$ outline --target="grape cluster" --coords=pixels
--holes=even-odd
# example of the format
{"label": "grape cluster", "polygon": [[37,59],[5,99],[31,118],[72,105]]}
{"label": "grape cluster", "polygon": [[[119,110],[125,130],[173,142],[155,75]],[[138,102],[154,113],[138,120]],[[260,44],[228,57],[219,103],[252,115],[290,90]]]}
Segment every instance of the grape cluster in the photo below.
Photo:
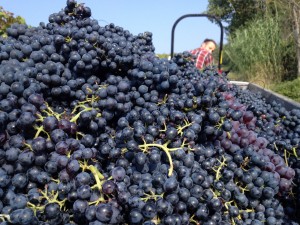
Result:
{"label": "grape cluster", "polygon": [[113,24],[102,27],[92,18],[90,8],[73,0],[68,0],[65,9],[50,15],[48,24],[42,23],[37,27],[15,24],[7,30],[8,37],[0,40],[0,225],[43,225],[160,224],[237,224],[257,225],[262,224],[299,224],[295,211],[300,204],[299,188],[300,174],[298,159],[299,152],[300,110],[287,111],[277,103],[268,104],[257,94],[244,91],[229,83],[225,75],[217,72],[216,68],[210,67],[200,72],[194,65],[188,52],[176,54],[171,60],[157,58],[151,32],[135,35],[124,29]]}
{"label": "grape cluster", "polygon": [[248,95],[249,91],[234,90],[234,92],[238,97],[242,103],[248,105],[248,109],[253,112],[257,119],[256,124],[256,130],[258,134],[268,140],[268,147],[274,152],[282,156],[285,162],[285,164],[291,167],[287,169],[283,169],[281,166],[277,166],[273,169],[281,174],[285,174],[286,178],[294,176],[294,179],[284,183],[289,186],[292,184],[293,188],[289,190],[288,196],[281,196],[281,201],[287,210],[286,211],[290,216],[295,217],[298,222],[299,220],[299,215],[297,215],[297,209],[300,203],[299,192],[300,176],[299,165],[299,156],[300,152],[299,149],[300,113],[299,109],[294,109],[289,112],[278,103],[274,102],[267,104],[261,94],[259,93]]}

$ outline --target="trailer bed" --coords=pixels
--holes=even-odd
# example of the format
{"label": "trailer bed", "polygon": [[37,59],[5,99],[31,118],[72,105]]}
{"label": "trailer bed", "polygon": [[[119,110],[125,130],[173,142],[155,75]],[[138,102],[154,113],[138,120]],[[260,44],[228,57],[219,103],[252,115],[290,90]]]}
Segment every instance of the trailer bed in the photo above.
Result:
{"label": "trailer bed", "polygon": [[234,84],[245,90],[247,89],[253,92],[260,93],[266,100],[266,102],[271,103],[269,102],[275,101],[279,103],[288,110],[297,109],[299,109],[300,111],[300,103],[297,102],[287,97],[264,88],[260,86],[249,82],[235,81],[230,81],[230,83]]}

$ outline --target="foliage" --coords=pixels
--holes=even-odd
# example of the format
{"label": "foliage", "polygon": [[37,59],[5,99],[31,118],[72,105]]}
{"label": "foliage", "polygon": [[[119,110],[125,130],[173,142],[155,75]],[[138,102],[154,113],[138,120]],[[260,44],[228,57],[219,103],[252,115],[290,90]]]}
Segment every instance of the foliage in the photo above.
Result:
{"label": "foliage", "polygon": [[212,53],[212,55],[214,59],[216,64],[219,62],[219,56],[220,46],[218,45],[217,44],[216,48]]}
{"label": "foliage", "polygon": [[[277,25],[280,35],[283,40],[282,56],[282,60],[280,65],[282,73],[276,80],[288,80],[295,79],[300,73],[300,41],[299,30],[296,25],[298,24],[294,9],[295,6],[297,12],[300,6],[300,0],[267,0],[269,1],[261,0],[247,0],[243,1],[237,0],[229,0],[225,1],[213,0],[209,0],[209,4],[207,9],[207,13],[216,15],[223,23],[227,24],[227,35],[233,40],[234,36],[242,30],[245,32],[245,29],[253,24],[257,24],[258,19],[264,20],[266,17],[270,17],[276,18]],[[263,70],[262,65],[253,65],[255,68]],[[223,59],[224,64],[228,63],[225,53]],[[271,49],[262,49],[262,52],[267,52]],[[253,36],[255,42],[256,36]],[[243,75],[237,73],[234,75]],[[275,67],[279,67],[277,63]],[[233,63],[229,62],[232,66]]]}
{"label": "foliage", "polygon": [[300,87],[300,78],[298,78],[296,79],[291,81],[287,81],[282,83],[276,84],[271,86],[271,90],[272,90],[277,93],[281,94],[294,100],[295,101],[300,102],[300,91],[299,93]]}
{"label": "foliage", "polygon": [[282,60],[283,72],[282,78],[286,81],[296,79],[298,71],[297,70],[297,59],[295,42],[292,36],[290,38],[286,40],[286,43],[284,51],[285,53]]}
{"label": "foliage", "polygon": [[251,21],[259,15],[264,14],[266,4],[265,1],[249,0],[229,0],[225,1],[215,0],[209,0],[209,4],[208,6],[207,13],[214,15],[220,19],[223,22],[227,24],[227,31],[230,33],[234,32],[238,29],[242,27],[247,24],[247,22]]}
{"label": "foliage", "polygon": [[286,43],[281,37],[280,30],[276,18],[267,15],[265,18],[257,19],[247,25],[245,28],[237,30],[229,39],[228,47],[225,52],[227,56],[230,59],[232,68],[236,72],[244,74],[245,80],[249,81],[262,80],[267,83],[281,80],[283,71],[283,67],[282,64],[284,55],[286,55],[285,51]]}
{"label": "foliage", "polygon": [[15,17],[13,13],[10,12],[3,9],[4,8],[0,6],[0,36],[5,36],[6,32],[6,29],[12,25],[14,23],[25,24],[25,20],[21,16],[17,16]]}
{"label": "foliage", "polygon": [[268,12],[271,12],[272,14],[277,16],[281,34],[282,38],[286,40],[286,47],[284,52],[286,53],[283,58],[282,64],[284,69],[283,74],[283,80],[289,80],[294,79],[300,75],[300,62],[298,62],[300,59],[299,50],[300,52],[300,41],[299,24],[299,19],[300,14],[294,12],[295,6],[298,13],[300,6],[299,7],[300,0],[269,0],[267,5],[268,7]]}
{"label": "foliage", "polygon": [[160,58],[169,58],[170,54],[163,53],[165,54],[158,54],[156,55]]}

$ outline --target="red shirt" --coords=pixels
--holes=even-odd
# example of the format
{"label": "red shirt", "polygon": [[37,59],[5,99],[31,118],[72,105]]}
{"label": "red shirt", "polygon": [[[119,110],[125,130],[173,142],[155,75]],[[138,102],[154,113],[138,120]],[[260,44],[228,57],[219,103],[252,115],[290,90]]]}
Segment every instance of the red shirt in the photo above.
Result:
{"label": "red shirt", "polygon": [[205,49],[199,48],[198,48],[191,51],[189,52],[192,54],[197,56],[196,60],[195,65],[198,69],[201,69],[206,66],[213,64],[213,60],[214,61],[211,53]]}

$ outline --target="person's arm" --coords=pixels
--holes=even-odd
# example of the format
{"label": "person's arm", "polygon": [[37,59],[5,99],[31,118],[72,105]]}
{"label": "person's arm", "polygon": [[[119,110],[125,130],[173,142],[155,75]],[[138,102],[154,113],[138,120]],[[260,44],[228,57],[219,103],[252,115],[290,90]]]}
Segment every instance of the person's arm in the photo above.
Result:
{"label": "person's arm", "polygon": [[192,50],[191,49],[190,53],[195,56],[197,56],[195,58],[191,58],[192,61],[196,62],[199,51],[199,48],[197,48]]}
{"label": "person's arm", "polygon": [[191,54],[196,55],[198,54],[199,50],[200,49],[194,49],[190,51]]}

